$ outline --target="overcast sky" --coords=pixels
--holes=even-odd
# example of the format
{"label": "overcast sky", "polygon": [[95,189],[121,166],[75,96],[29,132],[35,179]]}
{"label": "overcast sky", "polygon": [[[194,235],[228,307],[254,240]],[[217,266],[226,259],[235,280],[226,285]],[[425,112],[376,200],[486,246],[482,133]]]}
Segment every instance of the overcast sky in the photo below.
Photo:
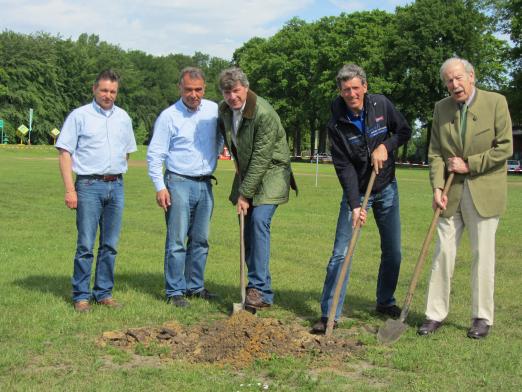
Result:
{"label": "overcast sky", "polygon": [[124,1],[112,0],[0,0],[0,29],[23,33],[46,32],[66,38],[76,39],[81,33],[96,34],[104,41],[118,45],[125,50],[136,49],[155,55],[163,55],[171,53],[180,53],[192,55],[197,51],[230,60],[233,52],[249,39],[256,36],[267,37],[277,32],[287,20],[295,16],[310,22],[325,16],[338,15],[342,12],[381,9],[393,12],[396,6],[411,3],[411,0],[245,0],[241,1],[209,0],[152,0],[144,1],[130,0]]}

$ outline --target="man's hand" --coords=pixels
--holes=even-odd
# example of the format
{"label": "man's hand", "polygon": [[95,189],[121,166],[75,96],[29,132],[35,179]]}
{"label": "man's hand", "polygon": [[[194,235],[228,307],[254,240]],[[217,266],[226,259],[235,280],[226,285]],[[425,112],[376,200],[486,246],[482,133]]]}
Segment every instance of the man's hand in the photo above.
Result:
{"label": "man's hand", "polygon": [[385,161],[388,159],[388,153],[386,148],[384,144],[381,144],[372,152],[371,157],[372,161],[372,165],[376,174],[378,174],[380,169],[382,169]]}
{"label": "man's hand", "polygon": [[159,207],[160,207],[166,212],[168,208],[171,204],[170,195],[167,189],[165,188],[157,192],[156,196],[156,200]]}
{"label": "man's hand", "polygon": [[246,216],[247,215],[250,204],[248,200],[241,195],[240,195],[237,202],[236,206],[238,216],[243,210],[243,214]]}
{"label": "man's hand", "polygon": [[463,160],[462,158],[458,157],[452,157],[448,158],[448,171],[458,173],[460,174],[464,174],[469,173],[469,167],[468,163]]}
{"label": "man's hand", "polygon": [[432,206],[433,210],[440,208],[445,211],[447,204],[447,195],[442,196],[442,189],[438,188],[437,187],[434,191],[433,196],[433,201]]}
{"label": "man's hand", "polygon": [[352,210],[352,230],[356,225],[358,221],[362,227],[365,224],[367,216],[367,212],[366,210],[361,208],[362,207],[358,207]]}
{"label": "man's hand", "polygon": [[71,209],[76,209],[77,207],[77,194],[75,190],[70,190],[72,191],[66,191],[64,200],[67,207]]}

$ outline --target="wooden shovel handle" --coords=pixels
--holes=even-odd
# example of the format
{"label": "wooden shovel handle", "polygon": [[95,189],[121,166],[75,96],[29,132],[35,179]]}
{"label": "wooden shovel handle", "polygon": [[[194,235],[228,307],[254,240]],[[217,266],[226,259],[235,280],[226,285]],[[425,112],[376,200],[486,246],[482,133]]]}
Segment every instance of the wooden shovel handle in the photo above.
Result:
{"label": "wooden shovel handle", "polygon": [[[351,264],[351,260],[360,231],[360,221],[357,221],[350,241],[348,250],[343,262],[336,284],[331,306],[328,314],[327,327],[326,325],[325,335],[328,336],[332,334],[336,310],[340,299],[340,295],[342,287],[348,268]],[[368,184],[361,208],[361,210],[366,209],[373,185],[375,181],[376,175],[375,171],[372,170],[371,176]]]}
{"label": "wooden shovel handle", "polygon": [[242,305],[244,306],[246,298],[246,289],[245,268],[245,253],[244,230],[244,213],[242,209],[240,212],[240,284]]}
{"label": "wooden shovel handle", "polygon": [[[419,255],[416,264],[410,283],[409,287],[400,317],[400,321],[404,322],[407,317],[419,277],[423,268],[429,248],[432,239],[438,222],[439,217],[442,211],[441,207],[437,207],[434,212],[430,226],[425,238]],[[448,177],[445,184],[442,195],[443,197],[447,195],[453,181],[454,175],[452,171]]]}

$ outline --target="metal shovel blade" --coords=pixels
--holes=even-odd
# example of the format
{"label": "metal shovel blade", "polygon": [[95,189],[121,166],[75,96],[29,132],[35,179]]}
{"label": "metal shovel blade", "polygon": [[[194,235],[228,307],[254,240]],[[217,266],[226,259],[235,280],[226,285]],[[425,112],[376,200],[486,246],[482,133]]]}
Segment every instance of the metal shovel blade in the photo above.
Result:
{"label": "metal shovel blade", "polygon": [[377,334],[377,337],[379,341],[385,344],[390,344],[396,342],[408,327],[408,325],[399,319],[398,320],[392,319],[388,319],[385,324],[380,327]]}
{"label": "metal shovel blade", "polygon": [[232,314],[235,314],[243,310],[244,310],[244,304],[242,303],[233,303],[233,309]]}
{"label": "metal shovel blade", "polygon": [[245,311],[250,313],[254,315],[256,315],[257,311],[257,309],[253,307],[246,305],[245,305],[242,303],[233,303],[232,315],[236,314],[240,312]]}

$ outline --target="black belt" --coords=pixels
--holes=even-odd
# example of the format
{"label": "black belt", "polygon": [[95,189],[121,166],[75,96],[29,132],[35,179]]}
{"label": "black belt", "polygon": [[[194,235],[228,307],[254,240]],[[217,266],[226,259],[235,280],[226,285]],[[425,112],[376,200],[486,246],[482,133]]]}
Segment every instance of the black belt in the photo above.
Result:
{"label": "black belt", "polygon": [[167,170],[166,172],[180,177],[196,181],[207,181],[214,180],[216,185],[218,184],[217,178],[215,176],[211,175],[196,176],[192,176],[184,175]]}
{"label": "black belt", "polygon": [[93,174],[91,175],[79,175],[78,174],[77,179],[85,179],[89,180],[90,179],[94,180],[98,180],[106,182],[110,182],[115,181],[119,179],[122,179],[122,174],[113,174],[103,175]]}

